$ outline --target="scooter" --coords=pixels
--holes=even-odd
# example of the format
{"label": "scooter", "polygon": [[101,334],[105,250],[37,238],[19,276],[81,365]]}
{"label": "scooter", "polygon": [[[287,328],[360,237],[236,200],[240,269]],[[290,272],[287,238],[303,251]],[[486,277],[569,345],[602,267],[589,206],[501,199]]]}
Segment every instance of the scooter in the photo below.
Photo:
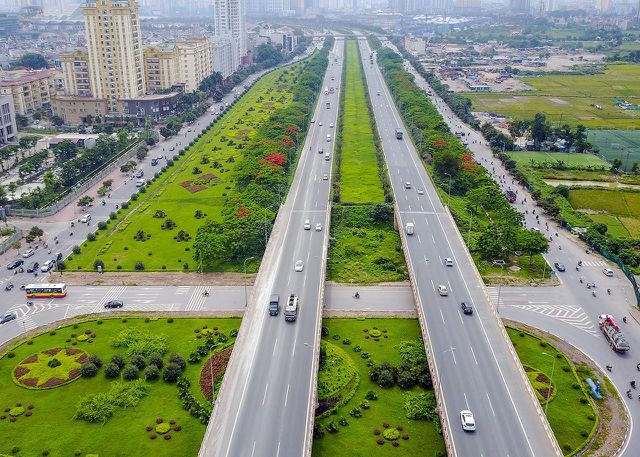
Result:
{"label": "scooter", "polygon": [[628,398],[631,398],[629,399],[633,398],[632,395],[631,390],[629,390],[625,393],[627,393]]}

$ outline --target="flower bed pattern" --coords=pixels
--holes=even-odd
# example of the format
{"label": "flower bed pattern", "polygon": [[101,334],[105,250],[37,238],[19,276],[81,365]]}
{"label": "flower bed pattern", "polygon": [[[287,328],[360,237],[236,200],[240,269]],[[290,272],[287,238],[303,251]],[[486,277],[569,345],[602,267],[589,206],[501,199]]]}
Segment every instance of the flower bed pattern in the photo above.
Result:
{"label": "flower bed pattern", "polygon": [[[13,373],[14,382],[23,387],[35,389],[45,389],[57,387],[71,382],[79,378],[81,365],[87,360],[88,354],[84,351],[74,348],[52,348],[29,356],[14,368]],[[54,359],[58,361],[55,363],[49,363]]]}
{"label": "flower bed pattern", "polygon": [[207,361],[202,368],[199,382],[201,389],[206,399],[211,402],[212,400],[212,388],[211,379],[213,376],[214,383],[225,371],[232,351],[232,347],[228,347],[216,353],[210,358]]}
{"label": "flower bed pattern", "polygon": [[173,420],[166,421],[160,417],[155,420],[156,426],[148,425],[144,428],[147,432],[151,432],[148,437],[152,440],[155,440],[160,435],[167,441],[171,439],[170,431],[178,432],[182,430],[182,426],[176,423],[176,421],[172,419]]}

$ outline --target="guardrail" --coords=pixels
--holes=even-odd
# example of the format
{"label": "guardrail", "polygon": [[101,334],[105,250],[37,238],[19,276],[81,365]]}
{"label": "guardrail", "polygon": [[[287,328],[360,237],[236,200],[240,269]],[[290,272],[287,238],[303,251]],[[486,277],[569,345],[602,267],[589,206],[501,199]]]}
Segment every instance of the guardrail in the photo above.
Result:
{"label": "guardrail", "polygon": [[44,208],[33,209],[13,208],[7,205],[6,212],[7,216],[37,218],[50,216],[55,214],[96,184],[100,180],[107,176],[131,158],[136,152],[138,147],[142,141],[137,141],[125,148],[122,153],[111,162],[91,176],[86,178],[75,186],[63,197]]}
{"label": "guardrail", "polygon": [[16,231],[6,239],[0,243],[0,254],[2,254],[6,252],[10,248],[13,243],[21,239],[22,237],[22,231],[19,229],[15,227],[12,228]]}

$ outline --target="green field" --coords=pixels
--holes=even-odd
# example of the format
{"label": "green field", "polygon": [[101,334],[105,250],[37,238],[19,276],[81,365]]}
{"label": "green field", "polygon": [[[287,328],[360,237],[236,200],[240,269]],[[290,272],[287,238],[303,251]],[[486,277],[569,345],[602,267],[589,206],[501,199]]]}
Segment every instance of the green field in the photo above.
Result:
{"label": "green field", "polygon": [[[195,271],[200,268],[193,260],[191,249],[197,229],[207,219],[220,221],[226,197],[232,194],[235,188],[234,169],[242,160],[242,150],[257,128],[277,110],[291,103],[291,89],[304,66],[302,62],[273,71],[261,78],[232,108],[225,116],[203,135],[174,166],[147,187],[130,209],[131,213],[126,219],[120,218],[116,221],[110,221],[107,230],[100,232],[96,241],[83,243],[81,255],[74,255],[67,260],[68,269],[93,270],[94,260],[99,259],[104,262],[106,270],[133,271],[137,261],[142,261],[146,270],[176,270]],[[237,267],[220,263],[215,270],[232,270]],[[119,216],[123,216],[126,212],[120,209]],[[184,236],[175,239],[182,230]]]}
{"label": "green field", "polygon": [[[444,441],[439,433],[439,420],[436,416],[433,421],[407,419],[404,407],[406,395],[423,394],[434,403],[433,391],[416,385],[402,390],[398,385],[382,388],[370,379],[368,362],[373,361],[376,365],[385,362],[397,367],[403,364],[403,359],[395,347],[403,341],[413,341],[421,347],[422,367],[426,364],[419,325],[416,319],[324,319],[323,344],[326,349],[326,360],[319,373],[319,400],[323,405],[329,395],[333,400],[350,398],[344,405],[337,408],[336,413],[315,421],[325,431],[323,437],[314,439],[313,457],[386,457],[412,457],[416,456],[433,457],[445,455]],[[384,440],[384,445],[377,444],[376,440],[382,437],[385,430],[393,431],[398,425],[402,428],[397,439],[399,446],[394,448],[390,440]],[[369,408],[363,408],[362,404],[368,391],[373,391],[377,396],[377,400],[368,400]],[[362,417],[353,417],[350,413],[355,408],[359,409]],[[327,427],[334,421],[337,431],[330,432]],[[343,417],[348,425],[338,423]],[[376,429],[380,431],[380,435],[373,434]],[[402,434],[407,434],[408,439],[401,438]]]}
{"label": "green field", "polygon": [[[640,111],[622,110],[613,103],[614,99],[621,98],[640,105],[640,65],[610,65],[603,74],[589,75],[550,75],[539,77],[521,78],[524,82],[535,88],[537,92],[531,92],[480,94],[467,94],[473,102],[473,110],[496,113],[520,119],[532,119],[537,112],[544,113],[550,122],[574,125],[581,124],[593,129],[601,128],[636,129],[640,128]],[[591,105],[599,105],[604,108],[600,110]]]}
{"label": "green field", "polygon": [[640,163],[640,130],[590,130],[588,133],[588,141],[597,147],[600,153],[610,162],[614,159],[619,159],[622,163],[622,168],[628,172],[634,163]]}
{"label": "green field", "polygon": [[640,192],[627,191],[619,189],[615,190],[591,188],[570,189],[569,200],[573,208],[579,210],[588,210],[596,212],[601,214],[590,215],[592,219],[605,223],[610,227],[614,235],[620,234],[625,235],[619,226],[621,224],[629,235],[636,237],[640,236]]}
{"label": "green field", "polygon": [[[597,426],[597,414],[589,399],[583,384],[584,380],[578,378],[570,361],[560,352],[547,342],[529,334],[512,328],[507,328],[507,332],[514,345],[520,361],[527,371],[534,390],[544,409],[545,399],[549,394],[549,403],[547,407],[547,417],[564,455],[570,454],[584,447]],[[547,391],[550,379],[553,387],[551,391]],[[551,381],[552,370],[554,375]]]}
{"label": "green field", "polygon": [[342,139],[340,190],[341,201],[358,203],[371,202],[375,203],[384,201],[382,186],[378,173],[378,167],[367,103],[364,82],[360,62],[360,55],[357,42],[353,40],[346,40],[346,79],[344,85],[345,94],[343,114],[344,118]]}
{"label": "green field", "polygon": [[[204,332],[205,324],[210,331],[217,329],[228,337],[240,324],[240,319],[173,319],[171,323],[165,318],[132,318],[122,319],[118,318],[84,322],[39,335],[4,354],[0,359],[0,408],[6,412],[0,412],[0,454],[26,456],[48,455],[56,457],[97,455],[115,457],[196,455],[207,427],[183,408],[175,382],[166,382],[162,378],[167,369],[169,356],[173,353],[179,353],[186,359],[205,339],[195,337]],[[74,418],[79,403],[92,395],[106,395],[121,378],[109,379],[105,378],[105,369],[114,354],[122,355],[128,366],[132,366],[129,351],[140,353],[145,351],[158,352],[162,346],[158,341],[152,342],[151,337],[164,337],[167,344],[160,379],[142,382],[147,392],[136,405],[114,407],[113,416],[103,424]],[[71,369],[78,365],[67,353],[67,349],[84,351],[90,355],[97,355],[104,364],[95,377],[79,377],[66,384],[51,388],[37,387],[25,387],[17,381],[15,375],[18,365],[29,371],[18,379],[38,379],[38,385],[49,383],[52,378],[66,378]],[[200,390],[199,381],[204,359],[198,363],[187,363],[183,376],[191,382],[189,390],[201,405],[208,404]],[[124,330],[131,330],[134,337],[142,339],[136,349],[113,346],[113,339]],[[156,427],[159,417],[165,423],[174,420],[183,430],[169,432],[170,441],[155,430],[147,431],[145,427]],[[5,408],[25,408],[14,422],[10,421],[11,415]],[[125,395],[109,400],[114,403],[131,399]],[[41,352],[56,348],[62,349],[56,354],[47,355]],[[51,369],[52,359],[57,359],[62,365]],[[132,381],[123,381],[123,385],[133,387]],[[29,360],[34,353],[38,356],[36,361]],[[157,433],[157,439],[149,439],[152,433]],[[145,379],[141,371],[139,379]],[[227,344],[234,342],[231,337]]]}
{"label": "green field", "polygon": [[372,217],[373,205],[362,205],[352,206],[334,205],[332,211],[332,218],[330,231],[332,239],[330,245],[327,266],[327,280],[345,283],[367,284],[383,282],[408,280],[404,256],[400,246],[400,238],[398,232],[394,229],[392,209],[389,205],[384,205],[388,210],[388,217],[384,220],[376,220]]}
{"label": "green field", "polygon": [[593,154],[566,153],[552,152],[522,151],[524,152],[509,152],[508,155],[519,165],[530,166],[532,163],[539,166],[552,163],[555,165],[558,161],[562,161],[567,167],[578,167],[582,168],[593,167],[603,167],[607,169],[611,166],[605,161]]}

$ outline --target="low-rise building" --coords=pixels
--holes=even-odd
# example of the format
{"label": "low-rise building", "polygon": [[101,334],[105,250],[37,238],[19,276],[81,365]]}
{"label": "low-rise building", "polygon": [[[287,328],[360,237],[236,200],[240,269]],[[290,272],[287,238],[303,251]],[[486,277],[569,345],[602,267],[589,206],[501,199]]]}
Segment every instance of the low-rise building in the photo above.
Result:
{"label": "low-rise building", "polygon": [[0,144],[7,144],[17,141],[17,128],[14,107],[12,97],[6,95],[4,96],[0,96]]}
{"label": "low-rise building", "polygon": [[106,104],[106,100],[102,99],[98,99],[91,97],[69,96],[57,96],[52,98],[51,104],[51,108],[54,114],[59,116],[63,119],[65,124],[73,126],[81,124],[87,116],[98,117],[104,118],[107,113]]}
{"label": "low-rise building", "polygon": [[166,94],[151,94],[133,99],[128,99],[122,100],[125,115],[134,116],[142,123],[146,117],[150,117],[157,122],[162,118],[176,114],[178,102],[181,96],[181,92],[173,92]]}
{"label": "low-rise building", "polygon": [[70,133],[68,134],[60,134],[54,137],[48,139],[48,147],[53,148],[62,142],[69,141],[75,144],[76,146],[87,149],[95,147],[100,135],[96,134],[80,134]]}
{"label": "low-rise building", "polygon": [[17,114],[25,115],[42,108],[48,108],[50,105],[52,92],[54,91],[52,79],[60,72],[56,70],[39,70],[35,71],[19,70],[0,72],[0,95],[10,95],[13,99],[14,105],[14,109]]}

